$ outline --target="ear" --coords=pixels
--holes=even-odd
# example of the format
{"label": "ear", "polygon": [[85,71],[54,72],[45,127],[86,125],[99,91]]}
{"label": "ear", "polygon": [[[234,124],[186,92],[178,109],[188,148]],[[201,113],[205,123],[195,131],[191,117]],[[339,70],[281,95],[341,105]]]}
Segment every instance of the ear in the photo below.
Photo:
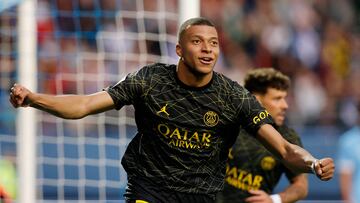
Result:
{"label": "ear", "polygon": [[180,44],[178,44],[180,43],[176,44],[176,53],[181,59],[182,55],[182,49]]}

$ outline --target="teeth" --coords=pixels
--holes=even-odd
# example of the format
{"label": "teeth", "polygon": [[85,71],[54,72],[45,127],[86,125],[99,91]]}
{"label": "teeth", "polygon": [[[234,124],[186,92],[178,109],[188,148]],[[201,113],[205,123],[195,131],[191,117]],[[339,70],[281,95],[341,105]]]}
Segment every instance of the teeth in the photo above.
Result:
{"label": "teeth", "polygon": [[200,58],[203,60],[207,61],[211,61],[211,58],[204,57],[206,58]]}

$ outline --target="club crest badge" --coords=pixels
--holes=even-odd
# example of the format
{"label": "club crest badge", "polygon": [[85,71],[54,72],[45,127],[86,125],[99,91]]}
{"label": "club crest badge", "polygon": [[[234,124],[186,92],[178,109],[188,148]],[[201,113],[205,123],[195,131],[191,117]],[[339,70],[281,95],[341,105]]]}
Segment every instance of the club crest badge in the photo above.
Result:
{"label": "club crest badge", "polygon": [[265,156],[261,161],[261,166],[263,170],[271,170],[275,167],[275,163],[276,163],[274,158],[270,156]]}
{"label": "club crest badge", "polygon": [[206,112],[203,118],[205,124],[210,127],[213,127],[217,125],[219,120],[219,117],[217,113],[212,111],[207,111],[209,112]]}

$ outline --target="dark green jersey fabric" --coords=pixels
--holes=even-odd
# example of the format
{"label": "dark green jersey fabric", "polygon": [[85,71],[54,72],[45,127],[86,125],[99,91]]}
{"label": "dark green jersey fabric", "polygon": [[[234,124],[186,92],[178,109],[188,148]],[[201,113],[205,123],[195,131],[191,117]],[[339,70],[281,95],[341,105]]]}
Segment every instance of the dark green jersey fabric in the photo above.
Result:
{"label": "dark green jersey fabric", "polygon": [[[236,203],[244,202],[244,199],[249,196],[248,190],[252,189],[255,190],[260,189],[270,194],[271,194],[283,173],[290,179],[297,175],[293,173],[288,169],[259,142],[245,131],[241,130],[237,139],[230,151],[228,156],[229,158],[226,167],[226,173],[224,189],[221,191],[217,197],[217,202],[227,202]],[[282,136],[291,143],[302,146],[300,139],[296,132],[286,126],[276,127]]]}
{"label": "dark green jersey fabric", "polygon": [[214,72],[211,82],[206,86],[199,88],[188,87],[178,79],[176,73],[176,65],[168,65],[157,63],[145,67],[134,73],[129,75],[122,81],[106,89],[114,101],[117,110],[124,105],[133,105],[135,109],[135,118],[138,128],[138,132],[127,148],[121,163],[129,176],[140,176],[148,178],[161,186],[181,192],[210,194],[217,192],[223,187],[225,170],[225,163],[227,158],[228,150],[234,143],[238,134],[239,126],[243,126],[248,131],[252,133],[256,132],[260,126],[266,123],[273,123],[267,112],[247,90],[235,82],[218,73]]}

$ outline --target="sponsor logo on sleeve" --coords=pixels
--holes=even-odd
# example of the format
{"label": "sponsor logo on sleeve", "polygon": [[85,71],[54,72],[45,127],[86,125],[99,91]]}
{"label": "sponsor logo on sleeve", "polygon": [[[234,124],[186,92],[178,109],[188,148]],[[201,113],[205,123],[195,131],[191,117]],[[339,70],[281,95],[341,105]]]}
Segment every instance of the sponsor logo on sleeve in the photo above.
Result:
{"label": "sponsor logo on sleeve", "polygon": [[253,123],[256,124],[262,120],[266,119],[269,115],[268,111],[267,110],[263,110],[265,111],[260,112],[257,116],[253,117]]}

